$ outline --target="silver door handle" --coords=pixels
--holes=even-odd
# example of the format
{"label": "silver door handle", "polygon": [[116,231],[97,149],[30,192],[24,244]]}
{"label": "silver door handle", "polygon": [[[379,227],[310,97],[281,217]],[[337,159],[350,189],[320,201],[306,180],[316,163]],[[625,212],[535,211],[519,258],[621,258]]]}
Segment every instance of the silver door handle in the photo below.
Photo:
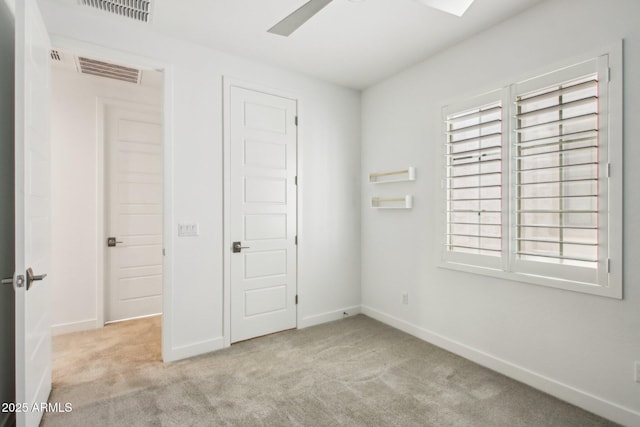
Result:
{"label": "silver door handle", "polygon": [[239,253],[243,250],[241,249],[248,249],[251,247],[245,246],[240,246],[242,245],[241,242],[237,241],[239,242],[233,242],[232,251],[234,253]]}
{"label": "silver door handle", "polygon": [[47,274],[38,275],[34,275],[32,268],[28,268],[27,271],[27,279],[26,290],[30,289],[34,281],[40,281],[47,277]]}
{"label": "silver door handle", "polygon": [[125,243],[122,241],[117,241],[117,238],[115,237],[108,237],[107,240],[107,246],[110,247],[114,247],[119,243]]}
{"label": "silver door handle", "polygon": [[1,284],[5,284],[12,285],[13,283],[13,277],[9,277],[1,280]]}

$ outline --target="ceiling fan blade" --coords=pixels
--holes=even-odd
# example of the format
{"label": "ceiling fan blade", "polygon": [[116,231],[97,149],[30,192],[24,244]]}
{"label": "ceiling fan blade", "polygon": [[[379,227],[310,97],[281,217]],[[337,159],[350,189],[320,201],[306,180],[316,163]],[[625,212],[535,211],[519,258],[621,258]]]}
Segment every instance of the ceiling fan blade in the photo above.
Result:
{"label": "ceiling fan blade", "polygon": [[334,0],[310,0],[299,8],[269,29],[268,32],[271,33],[284,36],[288,36],[291,34],[312,17],[327,5]]}
{"label": "ceiling fan blade", "polygon": [[455,15],[459,17],[463,15],[473,2],[475,0],[417,0],[421,3],[425,5],[442,11],[448,13]]}

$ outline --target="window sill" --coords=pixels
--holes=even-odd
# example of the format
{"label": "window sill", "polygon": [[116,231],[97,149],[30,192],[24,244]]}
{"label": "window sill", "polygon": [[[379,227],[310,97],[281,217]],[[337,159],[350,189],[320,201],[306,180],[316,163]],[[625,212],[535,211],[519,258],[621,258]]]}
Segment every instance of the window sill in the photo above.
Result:
{"label": "window sill", "polygon": [[470,273],[523,283],[536,285],[576,292],[623,300],[622,286],[614,287],[608,287],[587,283],[560,279],[536,275],[511,272],[485,267],[442,260],[437,267],[445,269]]}

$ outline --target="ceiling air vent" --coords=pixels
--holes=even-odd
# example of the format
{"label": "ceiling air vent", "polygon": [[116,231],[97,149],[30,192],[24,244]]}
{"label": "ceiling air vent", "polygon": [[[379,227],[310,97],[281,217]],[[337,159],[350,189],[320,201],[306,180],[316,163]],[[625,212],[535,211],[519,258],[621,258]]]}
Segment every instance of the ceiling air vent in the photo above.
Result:
{"label": "ceiling air vent", "polygon": [[56,50],[51,50],[50,55],[52,60],[57,61],[61,61],[61,57],[59,52]]}
{"label": "ceiling air vent", "polygon": [[128,67],[108,63],[83,57],[78,57],[78,62],[82,73],[124,81],[134,83],[139,83],[140,79],[140,70]]}
{"label": "ceiling air vent", "polygon": [[150,0],[80,0],[81,4],[99,9],[108,12],[121,16],[137,20],[143,22],[149,22],[150,8]]}

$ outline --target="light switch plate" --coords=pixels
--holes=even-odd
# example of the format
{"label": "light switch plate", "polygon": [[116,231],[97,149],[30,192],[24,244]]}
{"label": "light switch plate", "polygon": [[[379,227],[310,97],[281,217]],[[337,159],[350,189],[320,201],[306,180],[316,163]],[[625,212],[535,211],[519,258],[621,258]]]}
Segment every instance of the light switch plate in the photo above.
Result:
{"label": "light switch plate", "polygon": [[199,234],[199,225],[196,223],[179,223],[178,226],[178,236],[183,237],[191,237],[198,236]]}

